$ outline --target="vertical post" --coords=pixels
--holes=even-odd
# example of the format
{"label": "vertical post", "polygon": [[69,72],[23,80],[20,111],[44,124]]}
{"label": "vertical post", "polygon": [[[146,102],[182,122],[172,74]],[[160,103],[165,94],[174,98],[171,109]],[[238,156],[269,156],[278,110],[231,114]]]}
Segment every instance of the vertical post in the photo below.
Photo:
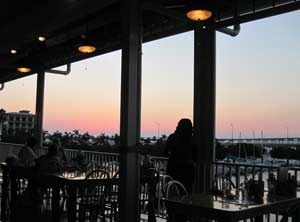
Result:
{"label": "vertical post", "polygon": [[8,166],[5,164],[1,164],[2,176],[2,189],[1,206],[1,221],[6,221],[8,217],[8,211],[9,189],[9,177]]}
{"label": "vertical post", "polygon": [[121,107],[120,130],[120,197],[120,220],[125,222],[130,221],[139,221],[140,219],[139,205],[140,165],[140,157],[138,151],[137,144],[139,143],[140,135],[141,96],[141,61],[142,33],[141,27],[142,21],[140,4],[141,0],[122,0],[122,8],[123,12],[122,23],[122,68],[121,91]]}
{"label": "vertical post", "polygon": [[36,110],[35,115],[36,113],[35,122],[35,134],[37,141],[37,145],[39,149],[42,148],[43,138],[43,123],[44,103],[44,97],[45,77],[45,72],[39,72],[37,75],[37,82],[36,101]]}
{"label": "vertical post", "polygon": [[198,148],[197,161],[196,181],[195,192],[205,192],[210,189],[212,177],[211,165],[215,156],[215,112],[216,70],[216,33],[212,25],[205,26],[197,26],[194,31],[194,123],[196,143]]}

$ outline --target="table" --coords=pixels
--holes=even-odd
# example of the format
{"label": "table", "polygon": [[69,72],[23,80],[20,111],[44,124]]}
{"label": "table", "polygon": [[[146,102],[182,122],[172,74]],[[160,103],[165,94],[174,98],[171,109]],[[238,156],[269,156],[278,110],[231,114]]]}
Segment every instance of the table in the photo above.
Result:
{"label": "table", "polygon": [[90,186],[104,186],[108,187],[113,186],[113,185],[118,186],[119,182],[119,179],[84,179],[83,177],[67,178],[61,177],[57,177],[56,179],[61,181],[61,183],[65,185],[67,190],[68,197],[67,202],[67,212],[68,222],[75,222],[76,220],[77,196],[78,197],[79,190],[85,187]]}
{"label": "table", "polygon": [[[58,222],[60,219],[61,214],[60,205],[62,190],[66,190],[67,194],[67,216],[68,222],[76,222],[76,215],[78,200],[78,191],[83,187],[88,186],[119,185],[119,178],[111,179],[85,179],[84,175],[68,178],[61,175],[39,175],[37,180],[36,172],[34,168],[17,167],[12,170],[9,169],[6,164],[1,164],[3,172],[3,192],[1,208],[1,217],[2,221],[6,221],[9,216],[11,221],[15,221],[15,218],[17,210],[17,199],[19,194],[21,193],[18,185],[20,180],[34,181],[36,183],[41,187],[51,189],[51,215],[53,221]],[[141,184],[145,183],[149,184],[149,197],[148,214],[150,222],[155,222],[156,220],[154,206],[155,189],[157,181],[153,179],[153,176],[151,172],[141,178]],[[8,205],[6,201],[8,198],[10,203]],[[8,207],[10,213],[8,215]],[[7,197],[10,196],[10,199]]]}
{"label": "table", "polygon": [[[168,213],[172,215],[181,214],[192,216],[198,216],[204,218],[216,220],[224,222],[232,222],[242,220],[249,218],[255,218],[255,221],[262,221],[264,214],[277,212],[281,213],[286,211],[290,207],[295,206],[300,207],[300,197],[289,197],[275,196],[275,195],[270,198],[266,193],[263,199],[262,203],[248,202],[248,205],[238,203],[238,201],[229,200],[209,194],[193,194],[185,196],[169,198],[166,202]],[[294,215],[293,221],[300,221],[299,215]]]}
{"label": "table", "polygon": [[[43,189],[51,189],[51,214],[53,222],[59,222],[61,214],[60,203],[62,191],[64,189],[67,193],[67,216],[68,222],[76,222],[76,214],[79,194],[79,190],[87,186],[105,186],[118,185],[119,181],[118,179],[86,179],[83,175],[75,177],[69,178],[57,174],[47,175],[39,175],[37,180],[36,173],[34,168],[27,168],[19,167],[10,172],[10,197],[11,195],[9,206],[10,210],[10,214],[9,216],[11,221],[15,221],[17,209],[17,198],[20,193],[19,180],[26,180],[30,183],[34,183]],[[6,212],[7,205],[5,204],[1,206],[3,211],[1,212]],[[8,215],[1,214],[2,219],[6,219]],[[8,190],[8,184],[4,189]],[[8,180],[8,175],[5,179]]]}
{"label": "table", "polygon": [[86,179],[82,176],[75,177],[71,178],[67,178],[59,175],[48,175],[43,177],[45,182],[46,180],[48,185],[52,183],[51,185],[56,184],[52,191],[53,199],[52,205],[53,209],[52,213],[53,215],[54,221],[59,221],[60,215],[59,203],[60,191],[62,187],[66,188],[68,198],[67,199],[67,216],[68,222],[75,222],[76,218],[77,204],[78,204],[77,200],[80,195],[79,190],[85,187],[90,186],[88,187],[95,186],[107,186],[107,187],[120,184],[118,179]]}

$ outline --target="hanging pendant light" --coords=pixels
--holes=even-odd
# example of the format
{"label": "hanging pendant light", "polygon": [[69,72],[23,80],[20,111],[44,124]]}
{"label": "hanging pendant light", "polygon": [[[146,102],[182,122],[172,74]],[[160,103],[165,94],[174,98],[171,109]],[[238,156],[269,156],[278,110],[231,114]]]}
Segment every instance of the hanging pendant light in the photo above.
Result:
{"label": "hanging pendant light", "polygon": [[195,21],[204,21],[209,19],[212,15],[212,5],[211,1],[213,0],[191,0],[188,8],[189,8],[186,14],[186,15],[190,20]]}
{"label": "hanging pendant light", "polygon": [[78,48],[78,51],[82,53],[94,53],[92,52],[96,51],[96,47],[91,45],[83,44],[84,45],[80,45]]}
{"label": "hanging pendant light", "polygon": [[[85,30],[84,34],[81,35],[81,42],[79,46],[77,48],[78,51],[82,53],[89,54],[87,53],[92,53],[96,51],[96,46],[93,45],[88,37],[89,29],[89,25],[87,21],[85,28]],[[86,1],[85,10],[85,16],[87,19],[89,10],[90,6],[88,3],[90,2]]]}
{"label": "hanging pendant light", "polygon": [[11,49],[10,52],[12,54],[17,54],[19,52],[15,49]]}
{"label": "hanging pendant light", "polygon": [[38,37],[38,41],[43,42],[47,41],[46,40],[46,37],[42,35]]}
{"label": "hanging pendant light", "polygon": [[21,73],[27,73],[31,71],[32,70],[28,67],[22,66],[20,67],[18,67],[17,70],[18,71]]}
{"label": "hanging pendant light", "polygon": [[83,42],[77,47],[79,48],[77,48],[79,52],[84,53],[92,53],[96,51],[96,47],[89,42],[86,34],[82,35],[81,36],[81,40],[82,38],[81,42]]}
{"label": "hanging pendant light", "polygon": [[24,57],[19,60],[16,64],[17,71],[21,73],[27,73],[31,72],[33,67],[37,67],[36,66],[35,62],[32,61],[37,61],[36,59],[31,56],[30,58],[28,54],[24,55]]}

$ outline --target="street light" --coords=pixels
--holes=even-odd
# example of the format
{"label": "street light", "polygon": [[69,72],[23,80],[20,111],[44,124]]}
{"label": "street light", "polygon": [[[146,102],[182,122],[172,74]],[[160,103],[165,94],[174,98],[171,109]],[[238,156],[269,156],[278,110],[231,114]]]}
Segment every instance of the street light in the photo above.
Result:
{"label": "street light", "polygon": [[232,123],[230,124],[231,128],[231,134],[232,146],[233,144],[233,129],[234,127]]}
{"label": "street light", "polygon": [[[255,144],[255,132],[253,128],[253,135],[252,139],[253,143],[254,144]],[[253,146],[253,156],[255,159],[255,145],[254,145]]]}
{"label": "street light", "polygon": [[158,133],[157,137],[159,140],[160,136],[160,123],[156,122],[155,123],[157,126],[157,135]]}

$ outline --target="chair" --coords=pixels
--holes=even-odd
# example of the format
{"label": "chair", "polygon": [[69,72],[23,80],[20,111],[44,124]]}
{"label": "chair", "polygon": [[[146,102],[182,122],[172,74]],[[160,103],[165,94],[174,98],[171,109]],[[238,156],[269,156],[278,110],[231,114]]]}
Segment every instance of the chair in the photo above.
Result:
{"label": "chair", "polygon": [[94,170],[90,172],[86,175],[85,179],[110,179],[109,173],[106,170],[102,169],[97,169],[95,170]]}
{"label": "chair", "polygon": [[141,174],[140,189],[140,203],[141,215],[144,213],[148,215],[148,221],[154,221],[155,219],[155,208],[156,210],[155,202],[157,191],[156,193],[158,183],[159,181],[159,175],[155,168],[148,168],[143,170]]}
{"label": "chair", "polygon": [[93,171],[98,170],[104,169],[96,162],[90,162],[87,166],[85,172],[86,172],[86,176],[87,175]]}
{"label": "chair", "polygon": [[105,168],[110,174],[111,178],[113,178],[115,174],[119,172],[119,164],[117,162],[113,161],[112,161],[110,162],[109,162]]}
{"label": "chair", "polygon": [[[236,187],[230,178],[225,176],[218,176],[214,178],[213,182],[213,186],[211,192],[216,195],[223,195],[223,191],[226,189],[230,189],[236,188]],[[229,187],[224,187],[227,186],[228,186],[229,183]]]}
{"label": "chair", "polygon": [[163,175],[161,178],[161,183],[162,197],[166,197],[166,189],[169,182],[174,180],[171,176],[167,175]]}
{"label": "chair", "polygon": [[[69,165],[65,165],[63,168],[62,172],[62,176],[66,178],[73,178],[80,177],[82,174],[82,170],[77,166]],[[65,204],[66,206],[66,201],[68,196],[67,195],[66,187],[64,187],[61,192],[62,201],[60,207],[60,212],[64,212],[66,209]]]}
{"label": "chair", "polygon": [[109,217],[110,221],[118,221],[119,211],[118,212],[119,206],[119,201],[118,203],[119,193],[119,189],[118,185],[113,182],[119,179],[119,171],[118,171],[113,174],[112,179],[113,183],[110,184],[110,189],[108,195],[108,200],[106,201],[105,208],[105,213],[106,217]]}
{"label": "chair", "polygon": [[174,180],[172,181],[171,181],[167,184],[166,189],[166,199],[167,199],[178,196],[188,195],[188,193],[186,189],[182,183],[178,181]]}
{"label": "chair", "polygon": [[115,171],[115,172],[110,173],[112,179],[118,179],[119,177],[119,171]]}
{"label": "chair", "polygon": [[67,178],[74,178],[82,175],[82,171],[79,167],[75,166],[71,166],[68,165],[64,166],[63,170],[63,174],[62,175]]}
{"label": "chair", "polygon": [[[166,198],[167,200],[171,198],[179,196],[183,196],[188,195],[188,193],[186,189],[182,183],[178,181],[174,180],[168,183],[166,187]],[[167,217],[167,221],[178,222],[186,221],[190,219],[189,216],[181,214],[170,214],[170,212],[167,206],[167,211],[168,215]]]}
{"label": "chair", "polygon": [[[103,179],[110,180],[108,172],[102,169],[98,169],[90,172],[85,178],[86,182],[85,181],[85,186],[80,188],[79,193],[80,197],[79,208],[79,221],[83,221],[87,220],[91,221],[95,221],[99,218],[105,222],[105,205],[108,199],[110,187],[109,186],[109,181],[105,182],[102,181]],[[91,183],[87,181],[92,179],[95,180],[99,180],[99,183],[93,181]]]}
{"label": "chair", "polygon": [[171,181],[173,181],[173,178],[171,176],[167,175],[164,175],[160,176],[160,181],[158,185],[158,209],[160,210],[159,214],[166,216],[166,210],[165,212],[166,206],[165,202],[166,196],[166,192],[167,184]]}

